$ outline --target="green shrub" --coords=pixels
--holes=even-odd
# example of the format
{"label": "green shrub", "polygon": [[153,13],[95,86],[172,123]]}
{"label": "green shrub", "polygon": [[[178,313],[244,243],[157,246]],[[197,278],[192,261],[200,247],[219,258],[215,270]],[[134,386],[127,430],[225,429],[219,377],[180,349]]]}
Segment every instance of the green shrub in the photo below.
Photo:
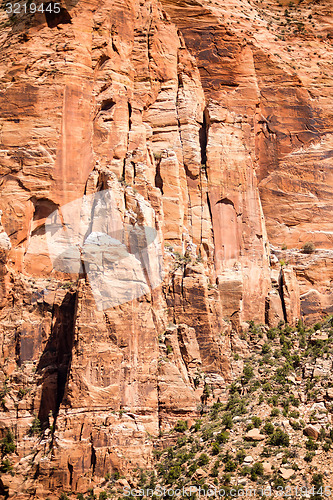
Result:
{"label": "green shrub", "polygon": [[269,435],[273,434],[275,429],[274,425],[270,422],[266,422],[262,429],[265,434]]}
{"label": "green shrub", "polygon": [[228,472],[232,472],[236,470],[237,466],[237,465],[233,460],[229,459],[225,464],[225,471]]}
{"label": "green shrub", "polygon": [[274,484],[274,488],[283,487],[284,489],[285,483],[285,482],[282,477],[278,476],[275,476],[273,486]]}
{"label": "green shrub", "polygon": [[302,428],[302,426],[300,422],[291,420],[290,423],[291,427],[295,430],[301,430]]}
{"label": "green shrub", "polygon": [[219,469],[220,461],[218,460],[217,459],[210,473],[210,476],[214,477],[218,477],[219,473]]}
{"label": "green shrub", "polygon": [[291,357],[294,368],[296,368],[300,366],[300,356],[295,354]]}
{"label": "green shrub", "polygon": [[216,442],[214,442],[212,448],[212,454],[214,455],[218,455],[220,452],[220,445]]}
{"label": "green shrub", "polygon": [[202,432],[201,436],[204,441],[208,441],[208,440],[212,439],[213,435],[213,429],[211,428],[205,428]]}
{"label": "green shrub", "polygon": [[188,428],[187,422],[182,420],[178,420],[174,428],[175,431],[178,432],[185,432]]}
{"label": "green shrub", "polygon": [[230,484],[232,475],[229,473],[227,473],[223,475],[222,480],[223,485]]}
{"label": "green shrub", "polygon": [[269,442],[270,445],[275,446],[283,446],[288,447],[290,442],[288,434],[283,431],[279,428],[277,428],[271,436]]}
{"label": "green shrub", "polygon": [[263,464],[259,462],[258,462],[254,464],[251,469],[251,478],[254,482],[257,478],[257,476],[263,476],[264,471],[263,466]]}
{"label": "green shrub", "polygon": [[166,346],[167,354],[171,354],[173,351],[173,349],[171,345],[168,345]]}
{"label": "green shrub", "polygon": [[323,443],[322,447],[325,452],[329,451],[331,448],[332,442],[329,438],[325,443]]}
{"label": "green shrub", "polygon": [[308,438],[307,442],[306,443],[306,449],[312,451],[313,451],[318,449],[318,445],[312,438]]}
{"label": "green shrub", "polygon": [[2,456],[9,454],[14,452],[16,448],[13,433],[9,430],[8,430],[5,435],[3,439],[1,441],[1,450]]}
{"label": "green shrub", "polygon": [[107,498],[107,492],[105,491],[101,491],[99,495],[99,500],[106,500]]}
{"label": "green shrub", "polygon": [[271,349],[270,345],[266,343],[262,346],[262,353],[263,355],[266,354],[270,353]]}
{"label": "green shrub", "polygon": [[247,465],[243,467],[240,471],[240,475],[245,476],[251,474],[251,468]]}
{"label": "green shrub", "polygon": [[276,417],[280,415],[280,412],[278,408],[273,408],[271,411],[271,415],[269,416],[273,417]]}
{"label": "green shrub", "polygon": [[256,416],[253,416],[252,418],[252,422],[255,428],[259,428],[260,427],[262,422],[260,418]]}
{"label": "green shrub", "polygon": [[266,335],[269,340],[274,340],[276,337],[277,333],[277,329],[273,328],[272,328],[268,330]]}
{"label": "green shrub", "polygon": [[40,435],[42,431],[41,430],[41,425],[40,421],[36,415],[29,430],[29,435],[32,436],[36,435]]}
{"label": "green shrub", "polygon": [[216,435],[216,440],[219,444],[223,444],[227,442],[229,438],[229,433],[225,431],[221,431],[220,433]]}
{"label": "green shrub", "polygon": [[222,418],[222,423],[226,428],[227,429],[231,429],[233,426],[233,421],[232,416],[230,412],[228,412],[224,414]]}
{"label": "green shrub", "polygon": [[300,400],[293,395],[292,393],[289,397],[289,401],[292,406],[297,407],[300,405]]}
{"label": "green shrub", "polygon": [[69,500],[69,497],[65,494],[67,493],[62,492],[59,497],[59,500]]}
{"label": "green shrub", "polygon": [[319,473],[315,473],[314,475],[313,473],[312,482],[311,480],[312,484],[313,484],[319,488],[319,486],[323,485],[323,475]]}
{"label": "green shrub", "polygon": [[305,456],[304,459],[307,462],[311,462],[315,455],[315,452],[313,452],[307,451]]}
{"label": "green shrub", "polygon": [[272,389],[272,387],[270,383],[269,382],[265,382],[267,383],[263,384],[262,388],[264,392],[270,392]]}
{"label": "green shrub", "polygon": [[218,416],[221,409],[223,405],[220,403],[214,403],[211,411],[210,414],[211,419],[215,420]]}
{"label": "green shrub", "polygon": [[248,364],[247,363],[244,367],[243,372],[243,377],[246,383],[252,378],[253,378],[254,374],[253,368]]}
{"label": "green shrub", "polygon": [[270,447],[266,446],[263,449],[263,450],[261,454],[262,456],[269,457],[272,455],[272,449]]}
{"label": "green shrub", "polygon": [[0,467],[0,471],[3,473],[5,473],[10,472],[13,468],[9,459],[8,458],[4,458],[6,459],[3,459]]}
{"label": "green shrub", "polygon": [[167,477],[166,479],[169,484],[171,484],[180,477],[181,473],[181,467],[178,465],[175,466],[170,468],[169,473],[168,471]]}
{"label": "green shrub", "polygon": [[199,456],[198,461],[198,465],[201,466],[207,465],[209,462],[209,456],[207,454],[203,453]]}
{"label": "green shrub", "polygon": [[198,467],[198,465],[196,461],[192,461],[194,462],[188,467],[188,473],[191,477],[194,474]]}
{"label": "green shrub", "polygon": [[96,495],[94,493],[93,488],[89,488],[91,489],[88,489],[88,493],[87,500],[96,500]]}
{"label": "green shrub", "polygon": [[194,432],[198,432],[200,429],[202,424],[202,420],[198,419],[200,420],[197,420],[193,426],[193,428]]}
{"label": "green shrub", "polygon": [[236,457],[237,460],[240,464],[243,463],[246,456],[246,453],[244,449],[242,449],[237,452]]}
{"label": "green shrub", "polygon": [[237,393],[230,394],[226,407],[226,410],[230,411],[233,416],[245,414],[247,413],[246,401],[245,399],[240,397],[238,393]]}

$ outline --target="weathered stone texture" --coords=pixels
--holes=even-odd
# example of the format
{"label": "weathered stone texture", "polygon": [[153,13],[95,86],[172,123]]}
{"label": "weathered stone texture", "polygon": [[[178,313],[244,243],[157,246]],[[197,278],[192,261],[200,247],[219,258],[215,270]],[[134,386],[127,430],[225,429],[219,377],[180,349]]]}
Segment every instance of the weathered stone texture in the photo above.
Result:
{"label": "weathered stone texture", "polygon": [[[310,30],[311,50],[307,46],[305,34],[290,34],[290,41],[276,38],[269,29],[269,12],[262,22],[254,19],[253,8],[238,1],[189,3],[124,0],[93,0],[72,5],[70,22],[48,26],[43,17],[7,22],[5,11],[0,10],[0,160],[2,225],[0,232],[1,381],[7,385],[0,414],[1,429],[14,429],[18,453],[13,459],[17,475],[5,477],[11,491],[21,499],[44,498],[59,487],[85,492],[94,481],[101,481],[107,472],[121,471],[151,463],[152,437],[171,427],[177,419],[196,417],[205,386],[213,386],[215,400],[232,378],[231,351],[247,349],[235,336],[249,320],[275,325],[282,319],[294,324],[301,314],[299,299],[301,294],[303,314],[315,321],[320,313],[332,312],[331,255],[316,253],[305,260],[297,250],[309,239],[328,252],[332,239],[332,137],[329,126],[330,80],[325,73],[332,58],[332,38],[317,39]],[[53,269],[45,233],[45,221],[58,207],[105,189],[111,190],[117,217],[107,222],[117,231],[125,225],[155,228],[161,247],[151,245],[141,261],[131,254],[128,261],[117,259],[118,276],[128,276],[128,287],[142,287],[142,296],[105,309],[96,306],[87,274]],[[286,267],[270,254],[269,243],[292,247]],[[35,415],[46,430],[42,439],[27,434]],[[322,71],[299,62],[313,51],[319,53]],[[149,287],[143,278],[157,274],[162,257],[163,283]],[[297,67],[292,69],[287,45],[298,39]],[[107,295],[112,278],[100,282],[101,300]],[[94,271],[96,262],[85,255],[88,270]],[[106,229],[95,219],[95,233]]]}

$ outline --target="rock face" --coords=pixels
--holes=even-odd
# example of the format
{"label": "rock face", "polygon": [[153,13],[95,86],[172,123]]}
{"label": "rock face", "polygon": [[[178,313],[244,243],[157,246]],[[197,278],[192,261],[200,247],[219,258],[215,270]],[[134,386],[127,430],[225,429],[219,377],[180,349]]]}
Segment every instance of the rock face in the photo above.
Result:
{"label": "rock face", "polygon": [[[2,224],[0,235],[1,376],[5,388],[1,415],[2,429],[13,429],[17,446],[16,473],[8,487],[25,498],[44,498],[57,487],[86,492],[93,480],[100,481],[107,473],[150,464],[152,447],[149,437],[169,428],[182,416],[194,416],[202,404],[223,394],[224,387],[231,379],[231,333],[240,332],[248,320],[275,325],[281,320],[293,323],[301,316],[299,297],[303,293],[303,315],[331,311],[331,292],[321,273],[314,277],[311,290],[305,289],[294,251],[287,267],[273,262],[269,243],[298,247],[310,239],[326,250],[331,246],[332,220],[331,137],[328,118],[330,97],[328,72],[332,51],[328,28],[323,24],[321,38],[317,38],[307,15],[313,11],[317,25],[321,23],[319,7],[303,2],[306,29],[279,35],[273,13],[232,0],[226,3],[133,1],[95,0],[77,3],[50,20],[43,15],[10,17],[1,9],[0,100],[0,152]],[[106,309],[98,305],[88,270],[96,271],[96,261],[79,252],[78,269],[57,267],[51,259],[46,228],[50,215],[78,199],[79,215],[93,225],[102,204],[87,211],[87,196],[105,190],[111,191],[117,219],[92,230],[97,240],[107,227],[118,234],[125,227],[154,229],[156,236],[139,258],[123,235],[128,265],[117,257],[119,276],[125,276],[123,290],[142,285],[143,293]],[[35,415],[46,430],[42,439],[27,434]],[[310,50],[321,56],[315,71],[301,61]],[[299,42],[295,64],[290,63],[290,40]],[[149,279],[151,270],[162,271],[163,282],[157,285]],[[100,285],[101,301],[113,289]],[[73,211],[72,226],[79,219]],[[316,260],[310,270],[316,274]]]}

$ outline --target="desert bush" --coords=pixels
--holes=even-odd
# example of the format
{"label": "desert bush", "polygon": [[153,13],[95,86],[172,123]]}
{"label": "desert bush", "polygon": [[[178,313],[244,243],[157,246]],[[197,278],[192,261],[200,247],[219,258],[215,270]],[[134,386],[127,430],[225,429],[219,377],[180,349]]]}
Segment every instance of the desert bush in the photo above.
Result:
{"label": "desert bush", "polygon": [[233,421],[232,416],[230,412],[227,412],[226,414],[225,412],[222,418],[222,423],[225,427],[227,429],[231,429],[233,426]]}
{"label": "desert bush", "polygon": [[215,442],[214,441],[212,448],[212,454],[214,455],[218,455],[220,452],[220,447],[219,443]]}
{"label": "desert bush", "polygon": [[313,242],[308,242],[304,244],[302,248],[302,252],[306,254],[311,254],[315,252],[315,246]]}
{"label": "desert bush", "polygon": [[199,456],[198,461],[198,465],[201,466],[207,465],[209,462],[209,456],[207,454],[203,453]]}
{"label": "desert bush", "polygon": [[221,431],[220,433],[216,435],[216,440],[219,444],[223,444],[227,442],[229,438],[229,433],[225,431]]}
{"label": "desert bush", "polygon": [[11,431],[9,430],[8,430],[5,435],[3,439],[1,441],[1,450],[2,456],[9,454],[14,452],[16,447],[15,444],[14,437]]}
{"label": "desert bush", "polygon": [[269,435],[273,434],[275,429],[274,425],[270,422],[266,422],[262,429],[265,434]]}
{"label": "desert bush", "polygon": [[279,428],[277,428],[271,436],[269,442],[270,445],[275,446],[283,446],[288,447],[290,442],[289,437],[290,436]]}
{"label": "desert bush", "polygon": [[240,464],[243,463],[246,456],[246,453],[244,449],[242,449],[237,452],[236,457],[237,460]]}
{"label": "desert bush", "polygon": [[263,464],[259,462],[256,463],[255,462],[251,469],[251,478],[254,482],[257,478],[257,476],[262,476],[264,472],[263,468]]}
{"label": "desert bush", "polygon": [[244,367],[243,372],[243,378],[246,384],[252,377],[253,379],[254,373],[252,367],[248,364],[247,363]]}
{"label": "desert bush", "polygon": [[304,455],[304,460],[307,462],[311,462],[315,455],[315,453],[313,452],[307,451],[305,457]]}
{"label": "desert bush", "polygon": [[229,459],[225,464],[225,471],[228,472],[232,472],[236,470],[237,466],[237,465],[233,460]]}
{"label": "desert bush", "polygon": [[318,445],[312,438],[308,438],[307,442],[306,443],[306,449],[310,451],[314,451],[318,449]]}
{"label": "desert bush", "polygon": [[174,428],[175,431],[178,432],[185,432],[188,428],[187,422],[182,420],[178,420]]}
{"label": "desert bush", "polygon": [[9,459],[7,458],[6,458],[2,460],[0,468],[0,472],[5,473],[10,472],[13,468]]}

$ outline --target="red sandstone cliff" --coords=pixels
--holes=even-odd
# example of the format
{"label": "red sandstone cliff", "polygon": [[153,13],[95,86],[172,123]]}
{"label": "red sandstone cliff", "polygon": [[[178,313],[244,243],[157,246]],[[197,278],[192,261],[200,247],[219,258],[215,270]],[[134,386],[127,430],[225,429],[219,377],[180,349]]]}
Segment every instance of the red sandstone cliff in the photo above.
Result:
{"label": "red sandstone cliff", "polygon": [[[2,380],[11,390],[2,397],[1,429],[13,428],[17,444],[16,477],[7,479],[11,492],[20,493],[19,498],[45,498],[52,489],[61,485],[84,492],[93,479],[103,478],[107,471],[128,469],[134,464],[148,464],[152,449],[146,434],[157,435],[181,415],[195,416],[206,382],[215,387],[216,398],[231,378],[230,352],[247,320],[275,325],[282,319],[294,323],[303,312],[311,321],[332,310],[332,144],[330,104],[332,73],[332,20],[328,2],[302,2],[285,15],[285,5],[272,2],[269,6],[234,0],[226,2],[119,2],[94,0],[66,6],[69,13],[46,22],[41,14],[32,19],[22,16],[8,21],[3,11],[0,39],[0,145],[2,231],[0,237]],[[64,274],[52,268],[44,227],[46,218],[60,206],[104,189],[110,189],[122,224],[154,227],[162,244],[164,278],[162,284],[136,299],[105,310],[97,309],[86,274]],[[44,426],[53,425],[42,441],[26,435],[35,414]],[[297,250],[310,239],[320,248],[308,258]],[[156,256],[150,252],[147,257],[150,266],[156,264]],[[278,263],[282,258],[290,264],[283,266]]]}

